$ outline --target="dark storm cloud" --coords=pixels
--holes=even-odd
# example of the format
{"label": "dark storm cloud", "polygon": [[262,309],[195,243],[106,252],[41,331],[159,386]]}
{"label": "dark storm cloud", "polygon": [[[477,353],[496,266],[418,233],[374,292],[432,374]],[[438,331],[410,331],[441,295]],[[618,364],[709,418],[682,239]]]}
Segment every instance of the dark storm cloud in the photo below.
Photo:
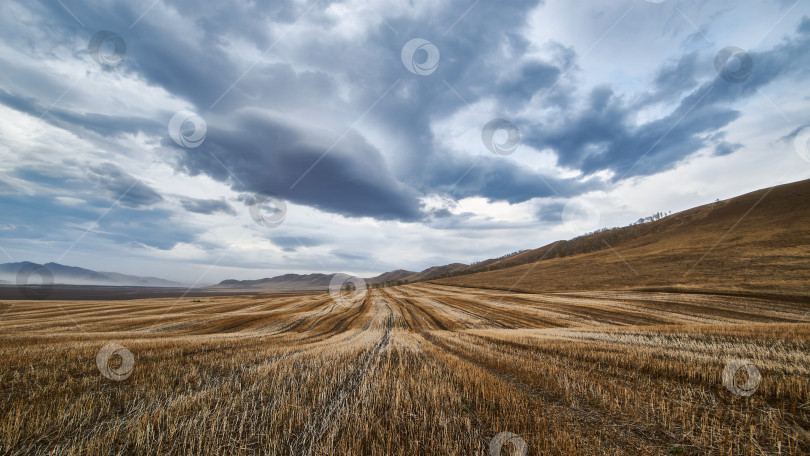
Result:
{"label": "dark storm cloud", "polygon": [[340,259],[340,260],[369,261],[372,259],[370,252],[356,251],[350,251],[342,249],[332,249],[329,253],[334,256]]}
{"label": "dark storm cloud", "polygon": [[446,192],[453,197],[459,199],[468,197],[481,196],[493,201],[506,201],[512,203],[520,203],[537,197],[570,196],[598,188],[599,182],[585,182],[575,179],[566,179],[545,175],[494,156],[485,156],[479,159],[474,157],[453,158],[449,155],[425,167],[423,176],[428,187],[440,192]]}
{"label": "dark storm cloud", "polygon": [[439,209],[431,210],[430,212],[430,216],[435,219],[439,219],[451,217],[453,215],[451,211],[449,209],[445,208],[441,208]]}
{"label": "dark storm cloud", "polygon": [[[41,166],[37,169],[23,166],[16,169],[13,175],[47,189],[47,195],[33,195],[18,192],[13,199],[0,198],[0,210],[4,215],[4,221],[14,228],[3,234],[12,238],[27,238],[56,243],[71,243],[86,236],[88,231],[91,238],[96,236],[123,244],[154,247],[160,249],[170,249],[179,242],[191,242],[199,233],[199,229],[187,226],[178,219],[170,220],[173,214],[166,210],[154,209],[150,206],[163,199],[153,190],[109,163],[88,168],[87,175],[74,175],[63,165]],[[59,197],[76,198],[76,203],[65,204]],[[95,185],[107,189],[106,195],[100,195]],[[113,206],[111,202],[125,193],[117,205]],[[97,225],[88,223],[94,220],[98,220]]]}
{"label": "dark storm cloud", "polygon": [[399,182],[388,170],[379,152],[366,142],[362,136],[352,132],[340,139],[342,133],[323,131],[316,126],[292,124],[274,115],[255,109],[247,109],[234,116],[233,129],[209,128],[205,143],[199,148],[186,151],[182,157],[181,166],[190,174],[206,174],[216,179],[228,182],[237,192],[274,193],[288,201],[316,207],[322,210],[356,217],[369,216],[381,219],[416,219],[420,213],[417,193]]}
{"label": "dark storm cloud", "polygon": [[796,128],[783,137],[779,138],[779,141],[786,142],[790,142],[794,141],[798,134],[803,130],[808,127],[810,127],[810,123],[805,123]]}
{"label": "dark storm cloud", "polygon": [[80,225],[90,219],[94,219],[98,217],[90,206],[84,205],[79,205],[75,207],[66,207],[53,198],[49,197],[26,195],[16,195],[12,198],[0,198],[0,210],[3,214],[3,224],[10,228],[3,233],[6,238],[17,239],[35,239],[46,242],[57,241],[74,241],[78,235],[56,227],[75,226]]}
{"label": "dark storm cloud", "polygon": [[[211,123],[204,147],[216,154],[229,170],[202,149],[187,151],[181,164],[190,174],[205,174],[227,182],[240,191],[276,193],[291,201],[350,216],[368,216],[380,219],[414,220],[420,218],[419,196],[449,187],[469,166],[436,149],[430,122],[464,108],[464,102],[440,80],[450,81],[470,103],[494,95],[502,105],[519,103],[554,85],[564,66],[573,63],[573,51],[557,46],[561,62],[527,61],[503,62],[502,51],[518,56],[527,50],[528,43],[515,32],[538,1],[513,1],[477,5],[458,23],[459,14],[470,6],[463,0],[443,8],[426,22],[392,18],[395,35],[383,25],[372,32],[364,44],[316,37],[300,44],[302,57],[326,71],[296,72],[286,63],[261,64],[244,74],[245,64],[223,48],[222,37],[243,39],[264,50],[279,38],[258,25],[267,20],[288,22],[304,13],[304,8],[288,6],[254,13],[212,5],[211,9],[190,7],[184,1],[171,4],[188,24],[194,24],[202,34],[191,38],[178,34],[181,27],[154,11],[131,30],[120,27],[141,15],[133,6],[114,5],[108,8],[81,6],[73,12],[86,22],[120,31],[129,44],[122,71],[138,73],[147,80],[193,102],[202,113],[215,103],[214,112],[238,114],[239,123],[225,128]],[[374,114],[404,146],[392,168],[366,140],[353,130],[310,171],[306,172],[333,143],[329,140],[313,141],[318,125],[294,128],[242,106],[251,105],[270,106],[278,112],[303,113],[321,110],[348,121],[376,102]],[[477,166],[451,194],[517,202],[552,192],[539,177],[511,163],[484,160],[489,169]],[[444,57],[438,73],[432,78],[412,77],[398,59],[405,37],[426,36],[440,46]],[[107,135],[135,129],[153,132],[158,127],[142,119],[121,119],[73,114],[56,110],[45,119],[64,127],[70,123]],[[352,108],[333,96],[337,87],[332,74],[345,74],[351,81]],[[327,30],[333,26],[317,6],[306,18]],[[409,96],[378,97],[398,79]],[[133,190],[132,204],[149,204],[149,194],[139,187]],[[29,100],[8,99],[31,113],[43,109]],[[63,9],[51,6],[51,11],[72,27],[72,20]],[[440,163],[432,170],[424,170],[426,161]],[[332,134],[336,140],[345,126],[339,126]],[[559,188],[571,187],[572,183],[558,183]]]}
{"label": "dark storm cloud", "polygon": [[62,163],[61,164],[30,166],[32,165],[25,165],[19,166],[14,169],[12,174],[25,182],[32,183],[54,190],[59,190],[68,192],[75,191],[80,191],[87,184],[75,174],[69,171],[69,167]]}
{"label": "dark storm cloud", "polygon": [[375,38],[395,58],[399,57],[399,51],[409,38],[417,36],[431,40],[440,49],[442,58],[435,73],[427,77],[418,77],[410,74],[401,63],[394,61],[380,67],[379,72],[388,80],[402,78],[404,87],[408,90],[407,97],[381,104],[375,112],[388,124],[396,127],[393,133],[409,146],[403,155],[411,159],[399,170],[399,175],[418,176],[424,163],[430,159],[444,155],[445,151],[435,149],[435,140],[431,127],[433,120],[469,109],[466,103],[473,104],[483,99],[492,99],[501,104],[519,103],[509,107],[510,111],[529,100],[531,96],[550,87],[560,72],[558,63],[535,60],[522,63],[519,56],[526,48],[526,42],[514,34],[523,25],[528,11],[537,6],[538,2],[509,2],[481,2],[454,27],[450,33],[443,35],[458,17],[459,13],[470,7],[469,2],[456,2],[455,7],[448,7],[429,23],[395,23],[399,36],[382,32]]}
{"label": "dark storm cloud", "polygon": [[[0,210],[4,215],[3,222],[8,228],[3,234],[8,239],[29,239],[68,246],[81,237],[108,239],[122,245],[147,246],[159,249],[170,249],[180,242],[193,242],[199,230],[184,225],[181,220],[170,220],[172,213],[164,210],[137,210],[119,206],[108,212],[110,202],[101,199],[91,200],[84,204],[65,206],[52,197],[17,195],[14,199],[0,198]],[[88,220],[98,220],[98,225],[88,225]],[[100,219],[99,215],[106,212],[106,216]],[[60,253],[51,251],[51,255]]]}
{"label": "dark storm cloud", "polygon": [[562,215],[565,206],[565,202],[543,202],[538,208],[536,212],[536,219],[542,222],[558,222],[563,220]]}
{"label": "dark storm cloud", "polygon": [[136,246],[147,246],[163,250],[169,250],[180,242],[189,243],[195,241],[200,229],[190,227],[175,219],[170,211],[157,209],[148,211],[123,208],[122,210],[114,211],[100,222],[99,236],[112,240],[117,244],[124,244]]}
{"label": "dark storm cloud", "polygon": [[236,215],[236,211],[225,200],[205,199],[192,199],[188,198],[181,201],[181,204],[184,209],[190,212],[206,214],[222,213],[232,215]]}
{"label": "dark storm cloud", "polygon": [[701,64],[706,62],[698,63],[698,56],[696,51],[682,56],[676,61],[665,64],[658,72],[653,84],[654,92],[643,98],[638,107],[640,107],[662,101],[676,100],[684,93],[694,89],[698,84],[697,78],[699,70],[706,69],[701,67]]}
{"label": "dark storm cloud", "polygon": [[[740,146],[717,141],[718,136],[712,135],[740,117],[741,112],[732,107],[735,102],[754,95],[759,89],[781,77],[795,77],[810,69],[810,19],[804,18],[797,30],[797,35],[766,51],[750,52],[754,65],[753,73],[744,83],[733,83],[723,80],[714,73],[713,62],[697,58],[692,54],[685,55],[677,62],[663,67],[655,81],[655,90],[639,102],[633,103],[614,93],[612,87],[604,86],[594,88],[584,109],[568,114],[563,121],[553,125],[540,125],[527,129],[526,142],[540,149],[548,147],[557,152],[560,164],[581,170],[587,174],[603,170],[614,170],[618,179],[629,176],[655,174],[700,149],[711,145],[718,154],[728,154]],[[667,99],[678,99],[683,95],[682,99],[669,114],[659,119],[636,125],[633,119],[638,111]],[[698,78],[705,79],[711,76],[711,81],[696,85]]]}
{"label": "dark storm cloud", "polygon": [[165,125],[153,119],[127,116],[113,116],[89,112],[78,113],[55,106],[47,106],[35,98],[11,94],[0,87],[0,103],[19,111],[29,114],[35,117],[40,117],[53,125],[72,132],[77,135],[81,133],[80,129],[85,129],[107,137],[111,137],[127,133],[134,134],[142,131],[157,135],[165,129]]}
{"label": "dark storm cloud", "polygon": [[[732,106],[778,78],[807,70],[810,22],[805,18],[794,37],[769,50],[752,52],[755,73],[743,84],[733,84],[716,77],[711,59],[692,52],[663,65],[650,90],[639,95],[622,95],[608,84],[589,89],[583,106],[574,107],[580,88],[562,76],[579,72],[575,51],[550,42],[550,58],[524,60],[530,44],[518,34],[538,1],[480,2],[459,20],[472,3],[460,0],[441,5],[428,18],[386,17],[390,27],[381,22],[359,41],[328,32],[341,24],[323,12],[329,3],[314,5],[290,1],[261,5],[180,1],[161,3],[132,26],[147,7],[141,4],[70,4],[71,11],[86,24],[84,30],[58,2],[30,6],[55,23],[52,39],[75,35],[89,39],[89,30],[114,30],[127,41],[127,55],[120,68],[99,70],[135,75],[194,105],[197,112],[209,121],[208,134],[202,147],[183,151],[178,167],[191,175],[206,174],[241,192],[273,192],[289,201],[348,216],[417,221],[423,214],[418,198],[426,194],[447,192],[458,198],[476,196],[515,203],[538,197],[567,196],[598,188],[596,182],[548,177],[510,161],[487,156],[478,164],[437,147],[435,121],[468,109],[467,105],[491,98],[501,112],[520,112],[543,92],[543,106],[560,108],[554,119],[540,119],[532,113],[514,120],[526,145],[555,152],[559,165],[582,171],[585,176],[610,169],[617,178],[658,173],[708,145],[718,154],[732,153],[739,145],[727,143],[715,133],[742,115]],[[106,116],[56,107],[43,119],[66,129],[75,125],[105,136],[140,131],[165,135],[165,120]],[[430,39],[443,55],[436,73],[425,78],[408,73],[399,60],[403,44],[413,36]],[[118,198],[136,181],[112,164],[91,171],[92,180]],[[387,158],[351,125],[365,111],[397,148]],[[22,111],[40,115],[49,104],[28,95],[2,93],[0,102]],[[145,207],[163,200],[157,192],[140,182],[121,201],[130,207]],[[306,13],[303,23],[316,29],[293,44],[284,34],[287,27],[267,27],[268,22],[290,26]],[[636,114],[641,110],[674,104],[663,117],[637,125]],[[288,46],[295,50],[295,65],[276,59]],[[318,116],[339,120],[333,125],[319,125]],[[253,47],[248,53],[233,51],[236,43]],[[202,213],[213,208],[190,205],[185,209]],[[255,62],[244,56],[270,51]]]}
{"label": "dark storm cloud", "polygon": [[163,201],[163,197],[150,187],[122,170],[117,166],[111,163],[104,163],[99,165],[91,166],[88,169],[88,176],[90,180],[100,187],[108,191],[113,199],[116,199],[122,206],[130,208],[141,208],[150,206]]}
{"label": "dark storm cloud", "polygon": [[506,80],[498,84],[497,90],[498,100],[501,104],[506,105],[522,104],[531,99],[539,89],[550,87],[555,83],[562,73],[562,69],[555,65],[540,61],[532,61],[524,64],[516,74],[512,75]]}
{"label": "dark storm cloud", "polygon": [[732,153],[742,148],[744,145],[737,143],[732,143],[722,142],[716,146],[714,150],[715,155],[720,156],[727,155]]}
{"label": "dark storm cloud", "polygon": [[648,122],[641,126],[635,126],[632,119],[635,113],[608,87],[598,87],[592,90],[586,109],[556,126],[529,130],[526,141],[538,148],[550,148],[557,152],[558,160],[561,165],[581,170],[587,174],[607,169],[615,170],[620,175],[643,175],[657,172],[704,146],[706,141],[700,136],[723,127],[739,117],[739,112],[726,108],[711,105],[701,98],[708,95],[706,87],[697,97],[688,97],[679,108],[664,118]]}
{"label": "dark storm cloud", "polygon": [[310,247],[322,245],[326,242],[323,240],[305,236],[275,236],[270,239],[273,244],[281,248],[286,252],[293,252],[302,247]]}
{"label": "dark storm cloud", "polygon": [[[417,190],[400,183],[406,179],[422,191],[430,192],[429,186],[420,183],[422,157],[434,154],[430,123],[433,116],[449,114],[464,103],[437,80],[402,80],[413,95],[404,100],[393,97],[378,99],[390,84],[407,74],[398,59],[403,39],[382,27],[364,44],[318,39],[303,44],[301,55],[334,74],[346,74],[353,81],[351,114],[335,111],[335,117],[351,121],[365,108],[379,102],[374,114],[404,139],[408,149],[399,154],[407,159],[391,172],[378,153],[356,132],[352,132],[296,185],[292,185],[329,148],[331,141],[312,142],[306,129],[292,130],[265,119],[242,115],[243,124],[228,130],[210,124],[206,144],[233,171],[235,179],[226,174],[219,163],[199,150],[187,152],[183,165],[191,174],[203,173],[230,182],[237,190],[254,192],[271,191],[295,202],[350,216],[369,216],[381,219],[415,220],[420,216]],[[201,25],[202,35],[193,39],[177,34],[180,27],[158,16],[146,17],[137,27],[123,35],[130,45],[121,71],[136,72],[147,80],[193,102],[202,113],[215,103],[214,112],[227,113],[246,105],[271,105],[274,110],[291,113],[318,110],[325,112],[348,109],[341,101],[334,99],[335,83],[326,72],[310,71],[295,73],[287,63],[262,64],[244,74],[245,65],[221,47],[223,34],[243,38],[260,49],[268,48],[278,36],[268,36],[265,28],[250,25],[278,18],[238,10],[189,8],[182,3],[172,3],[190,24]],[[505,2],[497,7],[482,4],[454,27],[454,34],[465,39],[453,38],[441,43],[449,61],[445,77],[460,80],[460,87],[473,83],[474,98],[488,95],[485,86],[492,77],[466,68],[486,65],[486,57],[501,45],[477,36],[472,40],[464,35],[480,26],[493,30],[501,28],[492,21],[505,20],[511,30],[523,22],[523,13],[538,2]],[[433,24],[393,20],[402,36],[425,34],[436,40],[459,18],[458,6],[467,4],[459,1],[457,7],[443,8]],[[525,65],[516,78],[505,82],[502,91],[532,92],[532,78],[545,74],[545,85],[550,85],[557,70],[539,61]],[[138,18],[134,10],[116,5],[105,12],[113,17],[107,29]],[[106,22],[102,8],[81,7],[75,13],[86,21],[96,24]],[[318,6],[307,20],[324,21]],[[58,8],[51,9],[68,23],[73,20]],[[513,36],[509,39],[516,47],[526,44]]]}

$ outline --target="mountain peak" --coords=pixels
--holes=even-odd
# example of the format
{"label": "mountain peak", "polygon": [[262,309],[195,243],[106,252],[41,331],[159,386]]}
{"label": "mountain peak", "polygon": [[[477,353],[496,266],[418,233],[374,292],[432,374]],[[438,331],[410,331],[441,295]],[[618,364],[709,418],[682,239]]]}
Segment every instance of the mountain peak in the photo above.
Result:
{"label": "mountain peak", "polygon": [[175,282],[153,277],[141,277],[112,272],[101,272],[79,267],[65,265],[53,262],[42,264],[26,261],[0,264],[0,280],[11,283],[18,283],[18,273],[25,267],[45,268],[53,275],[54,284],[81,285],[122,286],[155,287],[182,287],[182,284]]}

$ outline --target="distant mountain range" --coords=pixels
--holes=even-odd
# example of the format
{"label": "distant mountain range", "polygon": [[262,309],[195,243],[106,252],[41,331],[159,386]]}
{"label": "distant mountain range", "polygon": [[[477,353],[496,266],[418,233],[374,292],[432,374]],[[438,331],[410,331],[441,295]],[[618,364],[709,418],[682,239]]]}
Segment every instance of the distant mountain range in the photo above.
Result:
{"label": "distant mountain range", "polygon": [[206,288],[213,289],[244,290],[249,291],[319,291],[327,289],[334,274],[313,273],[305,275],[293,274],[286,274],[279,276],[254,280],[237,280],[233,279],[225,280],[216,285]]}
{"label": "distant mountain range", "polygon": [[[628,226],[601,230],[568,240],[556,241],[544,246],[470,264],[456,263],[431,267],[419,272],[399,269],[364,279],[371,288],[431,280],[454,285],[539,291],[554,291],[581,288],[585,283],[590,288],[621,288],[625,286],[664,288],[668,287],[727,290],[766,290],[773,293],[808,295],[810,255],[806,247],[810,244],[810,179],[758,191],[673,214],[659,213]],[[23,262],[0,264],[0,282],[16,283],[16,274],[24,267],[44,267],[50,271],[56,284],[155,287],[182,287],[179,283],[152,277],[139,277],[48,263],[44,265]],[[288,274],[255,280],[225,280],[200,291],[233,292],[311,292],[327,290],[335,274],[314,273],[310,274]],[[726,236],[735,227],[734,236]]]}
{"label": "distant mountain range", "polygon": [[[271,291],[323,291],[328,289],[334,274],[322,274],[317,273],[308,275],[286,274],[279,276],[254,280],[225,280],[216,285],[206,288],[218,290]],[[467,273],[487,265],[500,261],[500,259],[492,259],[470,265],[460,263],[456,263],[440,266],[434,266],[419,272],[404,270],[400,269],[383,273],[377,276],[363,279],[369,287],[374,287],[394,285],[444,278]]]}
{"label": "distant mountain range", "polygon": [[[427,281],[463,286],[539,292],[587,289],[617,289],[631,287],[646,289],[668,289],[740,293],[751,292],[803,296],[810,294],[810,229],[810,179],[756,191],[722,201],[718,201],[673,214],[658,213],[627,226],[602,229],[567,240],[559,240],[544,246],[470,264],[456,263],[431,267],[419,272],[395,270],[365,280],[372,287]],[[306,276],[288,275],[256,281],[226,281],[218,286],[250,290],[293,289],[322,290],[328,287],[332,275],[316,274]]]}
{"label": "distant mountain range", "polygon": [[[46,269],[53,277],[53,284],[80,285],[129,286],[146,287],[183,287],[180,283],[153,277],[144,277],[127,275],[113,272],[100,272],[78,267],[68,266],[51,262],[44,265],[30,262],[0,263],[0,283],[17,284],[18,274],[21,270],[32,271],[42,268]],[[39,284],[39,276],[30,283]]]}
{"label": "distant mountain range", "polygon": [[[206,288],[217,290],[273,291],[323,291],[328,289],[335,274],[314,273],[305,275],[295,274],[286,274],[279,276],[254,280],[225,280],[216,285]],[[387,282],[399,280],[418,274],[412,271],[397,270],[384,273],[378,276],[364,279],[369,286],[380,285]]]}

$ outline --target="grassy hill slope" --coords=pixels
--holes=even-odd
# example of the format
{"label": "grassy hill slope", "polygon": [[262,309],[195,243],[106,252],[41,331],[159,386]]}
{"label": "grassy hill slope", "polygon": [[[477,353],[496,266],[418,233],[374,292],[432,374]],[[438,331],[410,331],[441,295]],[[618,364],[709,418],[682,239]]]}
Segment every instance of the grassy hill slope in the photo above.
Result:
{"label": "grassy hill slope", "polygon": [[610,289],[661,289],[810,296],[810,179],[799,182],[761,190],[727,200],[698,207],[669,216],[658,221],[609,230],[569,241],[560,241],[504,259],[500,265],[493,263],[487,267],[510,266],[503,269],[458,276],[435,281],[442,284],[539,292]]}

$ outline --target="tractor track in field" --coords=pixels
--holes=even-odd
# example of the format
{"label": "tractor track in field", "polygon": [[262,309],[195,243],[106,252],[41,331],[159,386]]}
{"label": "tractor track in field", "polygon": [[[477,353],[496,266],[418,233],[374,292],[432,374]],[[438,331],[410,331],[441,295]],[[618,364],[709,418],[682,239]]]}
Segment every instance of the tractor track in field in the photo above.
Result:
{"label": "tractor track in field", "polygon": [[[578,421],[584,423],[588,426],[603,429],[612,428],[627,447],[632,447],[634,443],[642,442],[650,447],[657,447],[662,439],[671,441],[674,436],[656,436],[651,438],[650,429],[610,417],[598,408],[584,403],[578,406],[569,405],[563,396],[539,389],[522,381],[518,378],[497,368],[474,358],[450,342],[441,339],[428,332],[421,332],[420,335],[428,342],[439,350],[494,376],[525,394],[556,406],[574,415]],[[662,446],[656,449],[662,454],[666,454],[668,446]]]}
{"label": "tractor track in field", "polygon": [[[296,454],[314,454],[319,443],[327,440],[330,430],[334,430],[333,423],[337,414],[349,407],[352,402],[358,400],[358,393],[364,380],[374,374],[374,368],[383,350],[390,344],[394,315],[389,303],[385,302],[388,313],[381,336],[371,349],[361,356],[357,365],[352,371],[317,409],[313,410],[308,421],[300,429],[299,436],[294,443]],[[373,319],[369,319],[369,321],[360,333],[370,330]]]}

